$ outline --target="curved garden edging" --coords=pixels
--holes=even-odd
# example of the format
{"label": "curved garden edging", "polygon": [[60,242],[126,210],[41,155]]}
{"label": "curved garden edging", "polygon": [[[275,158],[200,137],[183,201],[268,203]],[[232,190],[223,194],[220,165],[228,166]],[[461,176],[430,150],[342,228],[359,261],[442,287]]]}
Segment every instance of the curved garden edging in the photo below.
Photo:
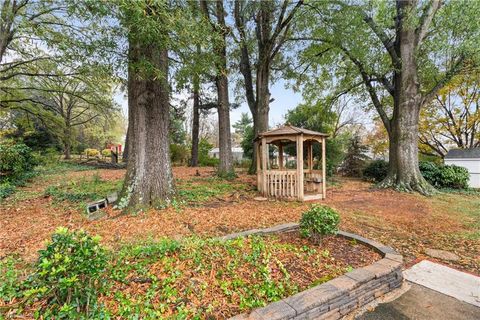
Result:
{"label": "curved garden edging", "polygon": [[[256,319],[274,320],[301,319],[339,319],[345,315],[366,304],[401,286],[403,281],[402,269],[403,257],[390,247],[348,232],[339,231],[338,235],[358,242],[368,246],[382,255],[382,259],[368,266],[356,269],[320,285],[311,288],[289,297],[254,310],[248,314],[244,313],[231,318],[229,320]],[[254,229],[225,236],[218,238],[222,241],[255,234],[271,234],[291,231],[299,229],[298,223],[288,223],[264,229]]]}

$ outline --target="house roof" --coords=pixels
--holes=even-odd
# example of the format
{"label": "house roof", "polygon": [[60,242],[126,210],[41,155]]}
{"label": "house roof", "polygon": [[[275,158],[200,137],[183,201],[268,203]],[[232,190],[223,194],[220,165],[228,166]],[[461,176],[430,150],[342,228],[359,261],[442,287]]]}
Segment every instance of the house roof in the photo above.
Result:
{"label": "house roof", "polygon": [[268,131],[259,134],[257,138],[288,135],[299,135],[301,134],[315,136],[326,137],[330,136],[327,134],[318,132],[302,128],[299,128],[288,124],[281,127]]}
{"label": "house roof", "polygon": [[470,158],[468,159],[475,158],[479,158],[480,160],[480,148],[471,148],[469,149],[453,149],[449,150],[449,151],[445,157],[445,159],[461,159]]}

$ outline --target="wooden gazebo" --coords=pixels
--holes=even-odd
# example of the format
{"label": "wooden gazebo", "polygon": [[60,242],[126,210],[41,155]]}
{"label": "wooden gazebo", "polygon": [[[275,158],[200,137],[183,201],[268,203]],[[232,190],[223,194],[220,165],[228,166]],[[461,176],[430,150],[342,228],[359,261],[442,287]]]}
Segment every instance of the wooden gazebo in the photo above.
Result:
{"label": "wooden gazebo", "polygon": [[[264,198],[276,198],[293,199],[303,201],[322,199],[326,199],[326,156],[325,145],[327,134],[317,132],[288,125],[259,134],[255,140],[255,147],[257,151],[257,187]],[[314,171],[314,165],[313,144],[318,142],[321,146],[321,158],[317,159],[317,169]],[[284,147],[289,148],[292,144],[296,145],[296,151],[295,160],[285,161],[288,155],[284,153]],[[274,159],[270,159],[269,145],[274,145],[278,148],[272,154]],[[304,158],[304,146],[306,157],[306,168]]]}

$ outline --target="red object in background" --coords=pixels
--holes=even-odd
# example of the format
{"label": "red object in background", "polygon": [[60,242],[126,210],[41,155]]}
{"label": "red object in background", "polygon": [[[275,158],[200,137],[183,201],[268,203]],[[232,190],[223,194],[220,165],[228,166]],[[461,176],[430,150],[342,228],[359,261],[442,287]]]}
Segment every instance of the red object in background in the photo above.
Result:
{"label": "red object in background", "polygon": [[122,145],[120,144],[107,144],[106,148],[111,150],[112,151],[118,153],[116,154],[121,154],[122,152]]}

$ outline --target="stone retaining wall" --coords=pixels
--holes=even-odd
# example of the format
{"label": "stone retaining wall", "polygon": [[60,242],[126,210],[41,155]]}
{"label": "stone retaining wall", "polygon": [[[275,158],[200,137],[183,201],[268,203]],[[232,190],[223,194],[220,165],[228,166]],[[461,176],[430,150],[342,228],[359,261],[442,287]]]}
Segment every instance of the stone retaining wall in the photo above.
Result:
{"label": "stone retaining wall", "polygon": [[[366,304],[401,286],[403,281],[402,269],[403,257],[397,253],[391,248],[379,243],[354,234],[340,231],[338,235],[358,242],[367,245],[382,255],[382,259],[368,266],[356,269],[332,280],[299,293],[295,295],[254,310],[249,314],[241,314],[229,319],[231,320],[254,319],[274,320],[301,319],[339,319],[345,315]],[[219,238],[225,240],[253,234],[268,234],[292,231],[298,229],[298,223],[289,223],[265,229],[255,229],[229,235]]]}

